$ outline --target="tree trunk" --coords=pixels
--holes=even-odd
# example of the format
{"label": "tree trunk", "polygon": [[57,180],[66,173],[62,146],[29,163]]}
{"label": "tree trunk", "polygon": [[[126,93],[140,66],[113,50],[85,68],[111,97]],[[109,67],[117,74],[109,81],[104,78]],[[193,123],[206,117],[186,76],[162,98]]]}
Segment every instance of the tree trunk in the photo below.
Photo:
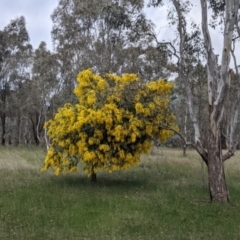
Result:
{"label": "tree trunk", "polygon": [[186,157],[186,149],[187,147],[185,143],[184,143],[182,148],[183,150],[183,156]]}
{"label": "tree trunk", "polygon": [[201,170],[202,180],[202,184],[204,188],[207,187],[206,179],[204,173],[204,168],[206,164],[207,163],[203,160],[205,159],[202,159],[201,164]]}
{"label": "tree trunk", "polygon": [[228,202],[230,201],[229,194],[227,187],[224,170],[224,164],[222,158],[221,139],[220,135],[220,131],[218,130],[216,134],[213,133],[211,129],[209,130],[208,149],[208,172],[209,184],[210,198],[212,202]]}
{"label": "tree trunk", "polygon": [[95,172],[92,172],[91,177],[91,182],[96,182],[97,181],[96,174]]}
{"label": "tree trunk", "polygon": [[[30,119],[32,123],[32,130],[35,143],[36,146],[39,146],[40,145],[40,141],[38,136],[37,127],[37,123],[36,124],[34,120],[31,116]],[[36,120],[37,122],[37,117],[36,116]]]}
{"label": "tree trunk", "polygon": [[14,145],[17,146],[19,145],[20,141],[20,136],[21,122],[21,116],[19,111],[17,117],[16,129],[16,133]]}
{"label": "tree trunk", "polygon": [[32,127],[33,131],[33,135],[36,147],[37,146],[41,145],[40,144],[40,143],[36,129],[34,123]]}
{"label": "tree trunk", "polygon": [[6,133],[6,117],[5,113],[2,113],[1,116],[1,123],[2,127],[1,142],[2,146],[5,146],[6,140],[6,135],[5,137]]}

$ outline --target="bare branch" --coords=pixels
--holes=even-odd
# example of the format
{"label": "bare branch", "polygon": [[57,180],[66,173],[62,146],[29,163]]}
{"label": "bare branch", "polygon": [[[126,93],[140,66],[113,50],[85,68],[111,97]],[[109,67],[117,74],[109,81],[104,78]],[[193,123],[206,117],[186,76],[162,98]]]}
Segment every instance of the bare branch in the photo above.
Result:
{"label": "bare branch", "polygon": [[238,142],[236,141],[235,140],[233,145],[233,141],[230,140],[233,140],[228,137],[222,132],[222,135],[231,142],[232,142],[230,145],[230,146],[227,152],[222,156],[222,160],[223,162],[235,155],[236,149]]}
{"label": "bare branch", "polygon": [[217,60],[217,56],[214,54],[212,44],[211,37],[209,32],[208,23],[208,17],[207,0],[201,0],[202,12],[202,30],[205,43],[205,47],[207,62],[208,62],[207,66],[208,72],[208,98],[209,106],[213,106],[214,101],[216,97],[216,86],[220,77],[219,69],[218,67]]}
{"label": "bare branch", "polygon": [[205,162],[207,166],[208,164],[208,155],[206,150],[202,147],[200,143],[194,144],[190,142],[187,142],[180,132],[179,132],[173,128],[167,126],[161,125],[159,126],[163,129],[172,131],[179,136],[186,146],[190,146],[194,148],[199,154],[202,158],[204,162]]}
{"label": "bare branch", "polygon": [[173,44],[171,42],[163,41],[158,41],[157,36],[155,34],[151,33],[140,33],[135,30],[136,29],[130,29],[134,32],[139,36],[148,36],[153,38],[157,44],[158,45],[166,45],[171,47],[167,49],[169,50],[168,51],[179,60],[178,61],[179,63],[180,58],[178,54],[177,55],[177,51]]}
{"label": "bare branch", "polygon": [[223,162],[235,154],[236,150],[236,145],[237,147],[238,142],[234,141],[234,136],[238,122],[239,109],[240,103],[240,77],[238,69],[236,57],[234,52],[235,48],[235,40],[233,43],[233,47],[231,50],[231,52],[234,64],[236,75],[236,76],[238,80],[238,91],[234,101],[232,105],[231,113],[230,118],[229,125],[230,130],[229,137],[228,139],[225,135],[229,142],[228,147],[228,153],[224,155],[224,159]]}
{"label": "bare branch", "polygon": [[178,17],[178,30],[180,38],[180,43],[179,50],[180,54],[179,69],[179,73],[180,77],[184,83],[185,88],[187,97],[187,101],[189,108],[190,117],[193,124],[195,135],[195,144],[201,143],[201,137],[200,133],[198,120],[195,111],[195,109],[193,101],[193,97],[189,82],[189,79],[186,73],[184,68],[185,64],[185,60],[184,43],[186,39],[186,21],[182,13],[181,8],[179,1],[175,0],[173,0],[173,3],[177,13]]}

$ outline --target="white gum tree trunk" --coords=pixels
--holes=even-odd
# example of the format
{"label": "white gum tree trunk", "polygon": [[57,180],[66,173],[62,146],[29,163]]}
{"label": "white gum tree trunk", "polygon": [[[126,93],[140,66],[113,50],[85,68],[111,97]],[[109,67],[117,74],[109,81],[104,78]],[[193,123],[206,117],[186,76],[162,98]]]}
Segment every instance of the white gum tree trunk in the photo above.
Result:
{"label": "white gum tree trunk", "polygon": [[208,124],[209,122],[208,132],[207,141],[208,146],[206,150],[202,147],[202,137],[200,133],[198,120],[194,108],[193,99],[193,95],[189,84],[190,82],[187,75],[184,71],[185,62],[184,43],[186,36],[186,23],[181,6],[181,0],[172,0],[174,7],[175,7],[178,19],[178,32],[180,37],[179,52],[179,76],[183,81],[185,86],[190,116],[192,121],[195,133],[194,140],[195,141],[194,146],[208,167],[208,181],[211,201],[229,202],[229,193],[227,187],[224,170],[224,161],[234,155],[236,148],[236,144],[234,141],[234,133],[236,128],[240,98],[240,90],[236,97],[236,101],[233,105],[229,125],[229,145],[228,150],[224,155],[222,154],[221,139],[221,132],[220,125],[223,119],[224,107],[224,103],[227,101],[230,84],[229,66],[231,58],[231,52],[233,58],[239,81],[240,81],[236,60],[233,49],[232,48],[234,27],[236,27],[240,37],[240,31],[237,25],[237,15],[240,4],[240,0],[227,0],[225,8],[224,30],[221,61],[219,66],[217,56],[214,52],[208,26],[208,11],[207,0],[200,0],[202,12],[202,31],[204,42],[208,76],[207,80],[208,86],[208,107],[209,111]]}

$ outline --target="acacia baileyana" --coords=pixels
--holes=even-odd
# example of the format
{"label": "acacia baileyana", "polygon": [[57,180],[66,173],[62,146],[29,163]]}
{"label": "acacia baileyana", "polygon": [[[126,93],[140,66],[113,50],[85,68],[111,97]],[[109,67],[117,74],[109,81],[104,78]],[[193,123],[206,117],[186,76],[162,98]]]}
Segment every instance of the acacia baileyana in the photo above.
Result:
{"label": "acacia baileyana", "polygon": [[90,68],[80,73],[77,78],[78,86],[73,90],[78,99],[78,104],[73,105],[68,103],[58,110],[54,118],[45,123],[48,135],[51,139],[51,145],[48,151],[42,170],[46,170],[53,166],[56,175],[77,170],[77,164],[81,159],[84,163],[84,171],[90,176],[95,173],[100,169],[104,169],[110,172],[122,169],[126,169],[140,161],[140,154],[148,152],[151,148],[152,139],[156,138],[164,141],[173,135],[172,131],[163,129],[163,125],[177,130],[175,123],[175,116],[170,112],[169,105],[169,97],[173,84],[164,80],[160,80],[142,83],[135,74],[125,74],[121,76],[117,76],[112,74],[107,74],[103,76],[95,75]]}

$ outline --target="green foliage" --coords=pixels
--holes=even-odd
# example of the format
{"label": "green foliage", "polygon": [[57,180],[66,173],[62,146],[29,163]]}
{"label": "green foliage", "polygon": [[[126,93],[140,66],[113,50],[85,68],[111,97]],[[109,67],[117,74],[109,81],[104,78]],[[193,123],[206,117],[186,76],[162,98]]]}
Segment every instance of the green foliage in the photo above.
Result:
{"label": "green foliage", "polygon": [[173,135],[172,131],[163,129],[163,125],[177,129],[174,118],[169,109],[169,95],[173,85],[164,80],[160,80],[147,83],[141,83],[135,74],[126,74],[121,76],[117,76],[112,74],[107,74],[103,77],[96,75],[90,69],[80,73],[77,78],[78,84],[74,91],[80,102],[74,105],[68,103],[62,108],[60,108],[54,118],[46,123],[47,132],[52,140],[51,146],[47,154],[44,165],[43,170],[54,167],[56,175],[60,173],[76,171],[79,160],[82,159],[85,165],[84,170],[89,175],[95,174],[100,169],[104,169],[110,172],[121,169],[126,169],[139,162],[141,154],[149,151],[151,147],[152,139],[157,138],[164,142],[169,137]]}
{"label": "green foliage", "polygon": [[20,124],[18,123],[13,127],[11,121],[13,119],[17,119],[20,114],[20,110],[24,104],[21,97],[16,100],[17,93],[21,91],[22,84],[29,79],[29,71],[31,62],[32,52],[32,47],[29,42],[29,38],[26,26],[25,18],[22,16],[12,21],[5,27],[3,31],[0,31],[0,119],[1,123],[0,132],[1,144],[5,145],[7,141],[7,136],[12,134],[14,128],[18,128]]}

